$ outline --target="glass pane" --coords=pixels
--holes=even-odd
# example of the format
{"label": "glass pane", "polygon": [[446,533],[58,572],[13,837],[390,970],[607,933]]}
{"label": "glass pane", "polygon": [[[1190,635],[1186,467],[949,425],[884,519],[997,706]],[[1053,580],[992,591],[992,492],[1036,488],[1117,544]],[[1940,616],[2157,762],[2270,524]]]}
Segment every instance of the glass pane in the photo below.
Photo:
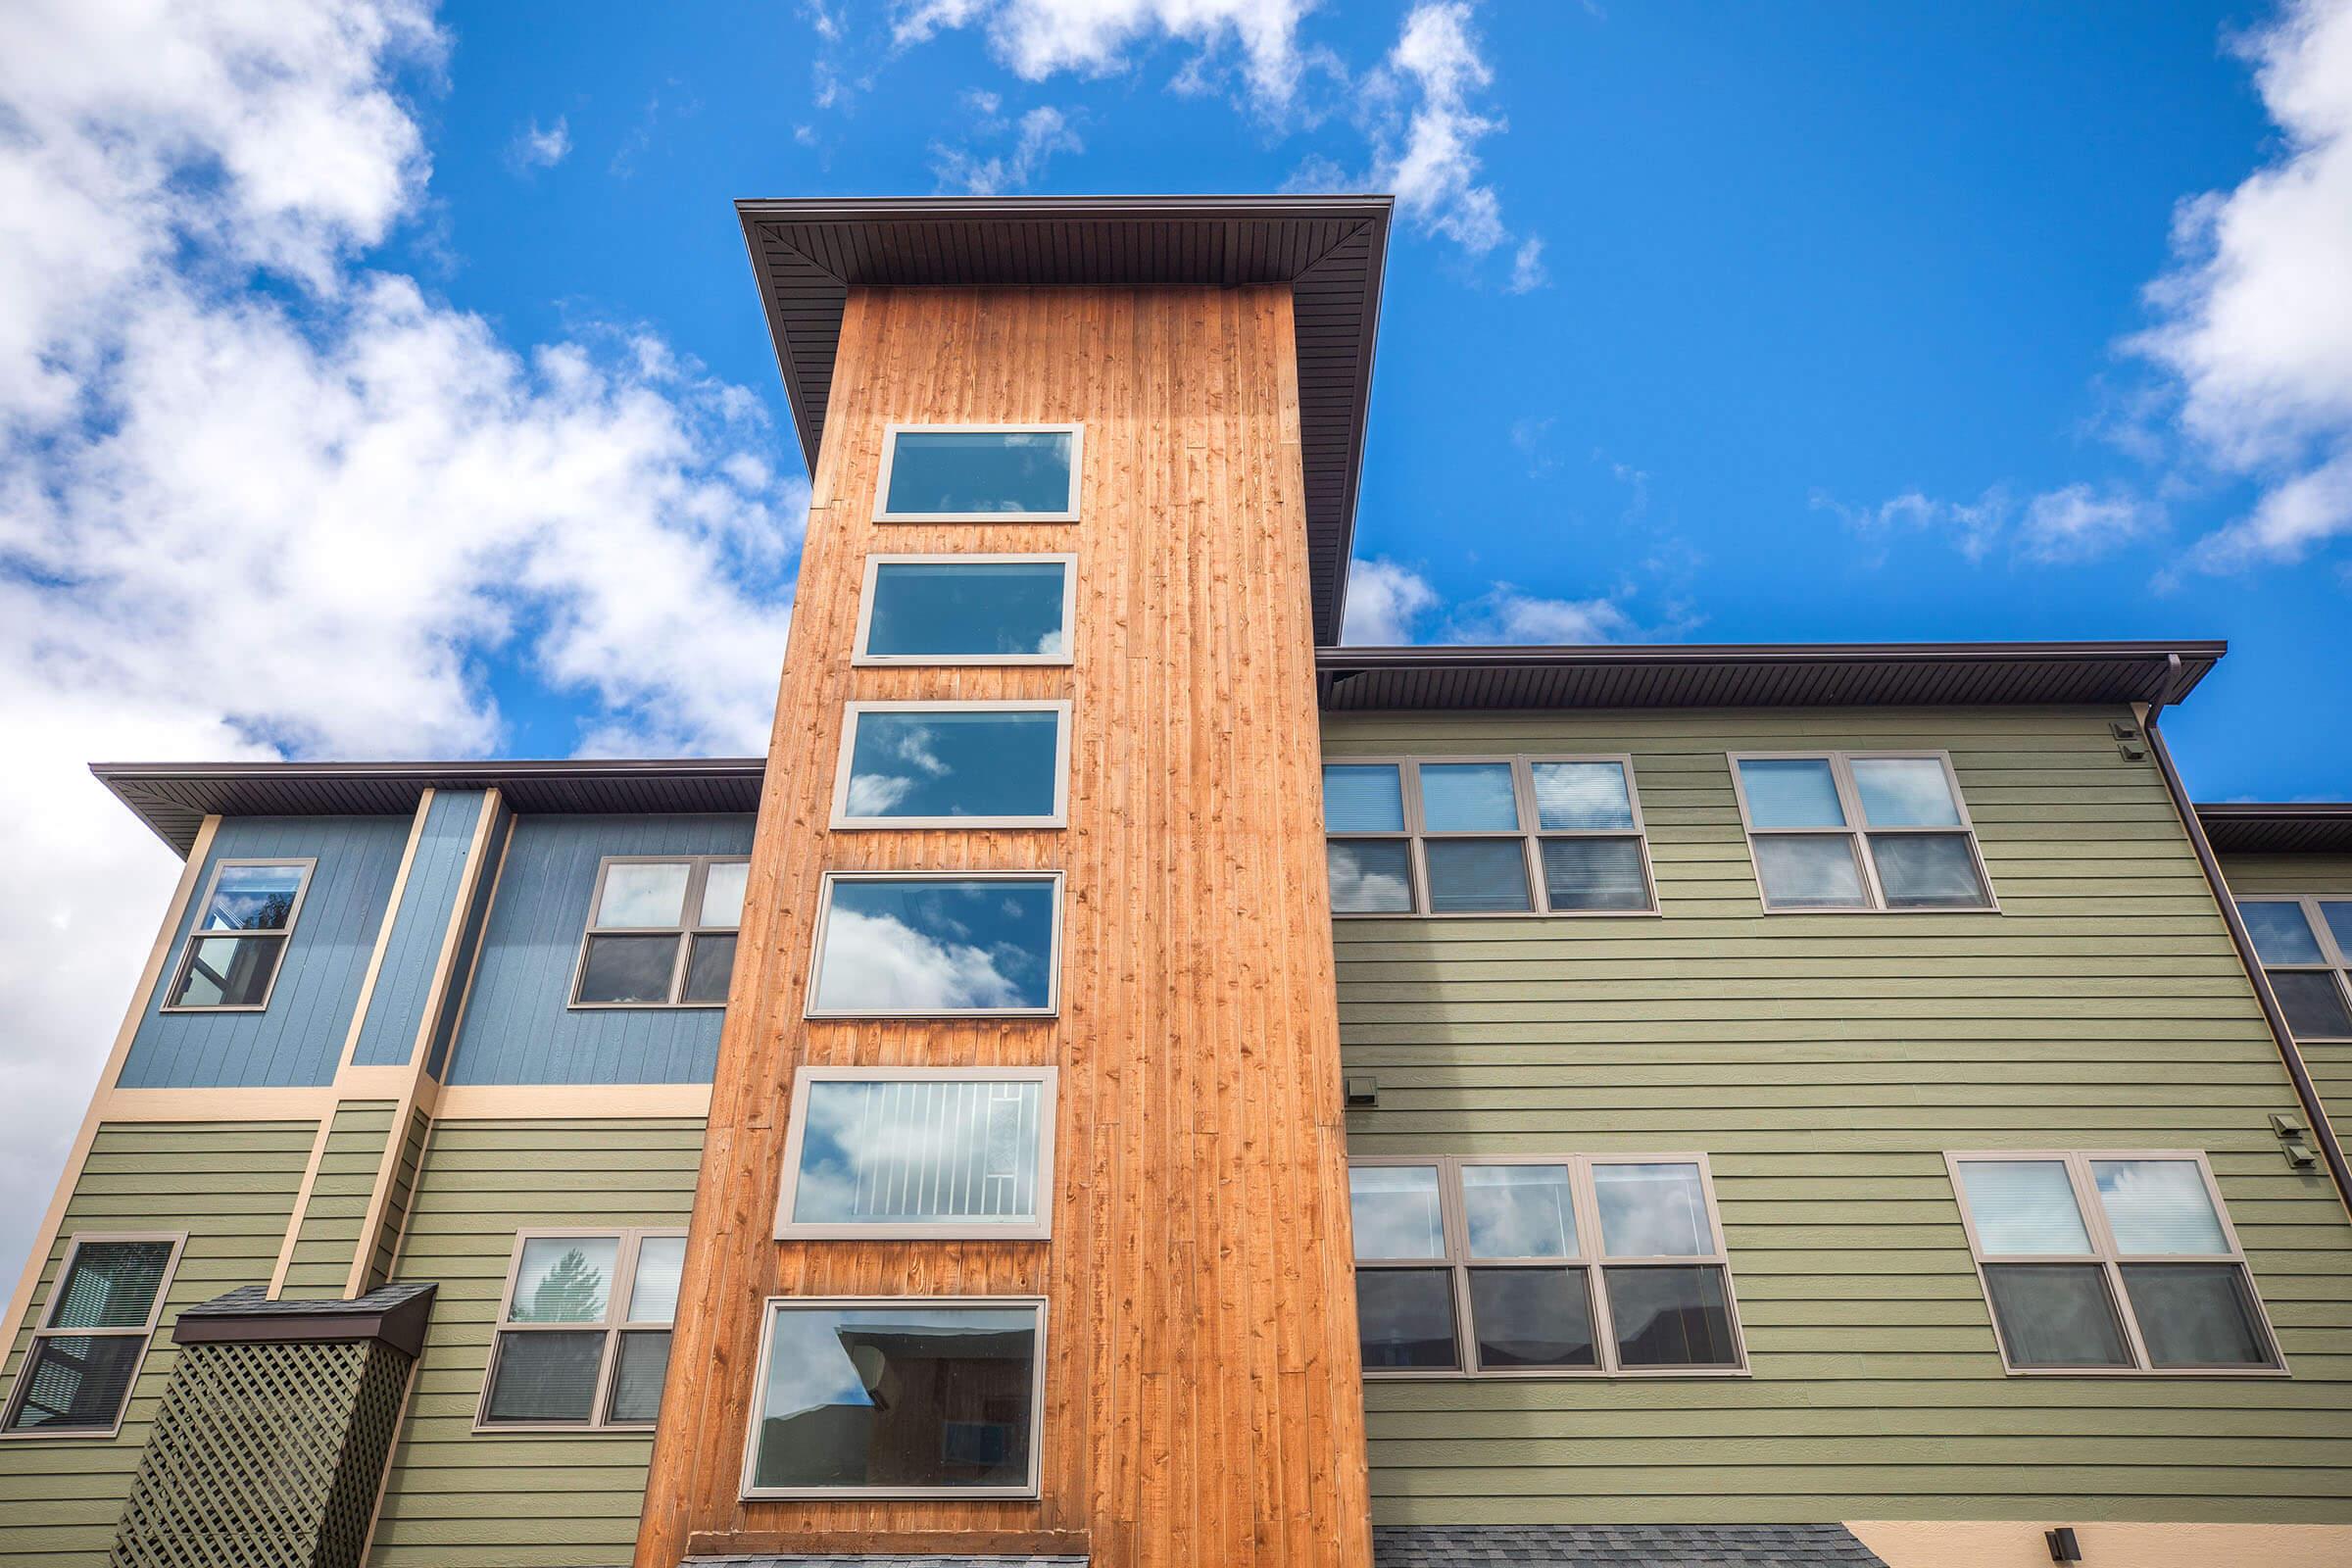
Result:
{"label": "glass pane", "polygon": [[1467,1165],[1460,1168],[1470,1256],[1487,1258],[1570,1257],[1579,1252],[1568,1169],[1560,1165]]}
{"label": "glass pane", "polygon": [[819,1010],[911,1013],[1046,1009],[1053,1002],[1053,938],[1056,890],[1049,879],[839,879],[832,882],[814,996]]}
{"label": "glass pane", "polygon": [[1960,826],[1961,817],[1941,761],[1936,759],[1853,759],[1851,765],[1865,822],[1871,826],[1893,827]]}
{"label": "glass pane", "polygon": [[1737,1365],[1739,1358],[1722,1272],[1718,1267],[1614,1267],[1603,1270],[1620,1363],[1625,1367]]}
{"label": "glass pane", "polygon": [[2300,905],[2293,903],[2244,902],[2238,907],[2260,957],[2267,963],[2295,964],[2323,962],[2322,951]]}
{"label": "glass pane", "polygon": [[1845,826],[1844,812],[1837,791],[1833,768],[1828,759],[1748,759],[1737,762],[1751,829]]}
{"label": "glass pane", "polygon": [[1513,1268],[1469,1270],[1468,1281],[1473,1336],[1478,1365],[1484,1369],[1591,1367],[1598,1364],[1585,1269]]}
{"label": "glass pane", "polygon": [[662,1004],[668,1003],[680,938],[670,935],[645,936],[597,936],[588,937],[577,1000],[583,1004]]}
{"label": "glass pane", "polygon": [[499,1334],[492,1385],[484,1415],[486,1423],[586,1423],[591,1417],[606,1337],[603,1332],[558,1332]]}
{"label": "glass pane", "polygon": [[1040,1218],[1039,1162],[1043,1086],[1034,1080],[893,1079],[870,1081],[804,1079],[800,1086],[807,1102],[792,1218],[799,1223],[899,1224],[945,1220],[1031,1226]]}
{"label": "glass pane", "polygon": [[1555,910],[1644,910],[1652,906],[1638,840],[1631,838],[1544,839],[1540,844],[1550,906]]}
{"label": "glass pane", "polygon": [[2130,1264],[2120,1270],[2152,1366],[2263,1366],[2275,1364],[2242,1268],[2233,1263],[2198,1264]]}
{"label": "glass pane", "polygon": [[640,928],[676,928],[682,923],[683,901],[691,867],[684,861],[609,863],[596,915],[590,924],[600,927]]}
{"label": "glass pane", "polygon": [[1413,912],[1409,844],[1403,840],[1331,840],[1327,846],[1327,862],[1333,907],[1336,913]]}
{"label": "glass pane", "polygon": [[508,1321],[523,1323],[564,1323],[603,1322],[607,1317],[619,1241],[614,1236],[596,1237],[538,1237],[524,1242]]}
{"label": "glass pane", "polygon": [[56,1336],[37,1339],[25,1369],[19,1374],[21,1389],[9,1422],[10,1430],[108,1430],[116,1424],[146,1340],[143,1336],[126,1334],[99,1336]]}
{"label": "glass pane", "polygon": [[70,1270],[54,1296],[43,1326],[54,1328],[104,1329],[145,1327],[172,1255],[172,1244],[167,1241],[89,1242],[74,1249]]}
{"label": "glass pane", "polygon": [[2334,973],[2321,970],[2270,970],[2266,972],[2292,1033],[2302,1040],[2352,1038],[2352,1021]]}
{"label": "glass pane", "polygon": [[666,1323],[673,1321],[679,1292],[686,1242],[683,1236],[641,1237],[626,1315],[628,1322]]}
{"label": "glass pane", "polygon": [[2133,1364],[2100,1266],[2094,1265],[1988,1265],[1984,1269],[1992,1310],[2013,1366],[2128,1366]]}
{"label": "glass pane", "polygon": [[748,861],[720,861],[708,864],[699,919],[700,926],[710,928],[732,928],[740,925],[748,872]]}
{"label": "glass pane", "polygon": [[1533,907],[1522,839],[1498,840],[1424,840],[1432,912],[1528,911]]}
{"label": "glass pane", "polygon": [[1858,907],[1866,905],[1862,881],[1849,837],[1841,835],[1799,836],[1764,835],[1751,840],[1765,900],[1773,907]]}
{"label": "glass pane", "polygon": [[247,864],[220,866],[218,882],[199,927],[205,930],[281,931],[286,929],[301,884],[305,867],[291,864]]}
{"label": "glass pane", "polygon": [[1053,817],[1055,806],[1059,713],[1049,710],[938,710],[862,711],[857,714],[845,812],[851,818]]}
{"label": "glass pane", "polygon": [[1452,1271],[1445,1269],[1358,1269],[1356,1277],[1361,1356],[1365,1369],[1458,1369]]}
{"label": "glass pane", "polygon": [[2065,1165],[2059,1161],[1965,1160],[1958,1167],[1981,1252],[1991,1255],[2026,1254],[2084,1254],[2092,1250]]}
{"label": "glass pane", "polygon": [[2119,1250],[2124,1254],[2226,1254],[2230,1250],[2197,1164],[2191,1160],[2092,1160],[2093,1179]]}
{"label": "glass pane", "polygon": [[773,1311],[753,1479],[760,1488],[1020,1488],[1028,1484],[1037,1345],[1037,1313],[1027,1308],[929,1308],[911,1305],[887,1307],[787,1306]]}
{"label": "glass pane", "polygon": [[170,1005],[196,1007],[245,1007],[265,1004],[286,939],[275,936],[199,938],[194,941],[189,958],[171,999]]}
{"label": "glass pane", "polygon": [[1435,1166],[1351,1165],[1349,1176],[1354,1253],[1357,1258],[1440,1258],[1446,1254],[1438,1171]]}
{"label": "glass pane", "polygon": [[896,434],[885,511],[891,514],[1032,513],[1062,513],[1074,510],[1070,469],[1073,439],[1071,432],[956,431],[903,431]]}
{"label": "glass pane", "polygon": [[728,999],[738,945],[738,936],[699,934],[693,937],[682,1000],[688,1003],[722,1004]]}
{"label": "glass pane", "polygon": [[866,653],[878,657],[961,659],[1061,657],[1068,651],[1063,616],[1066,564],[1055,562],[1014,563],[881,563],[876,565]]}
{"label": "glass pane", "polygon": [[1984,907],[1989,904],[1965,834],[1872,834],[1869,839],[1884,893],[1889,907]]}
{"label": "glass pane", "polygon": [[1326,830],[1335,833],[1357,832],[1401,832],[1404,827],[1399,770],[1395,764],[1327,764],[1322,769]]}
{"label": "glass pane", "polygon": [[1510,763],[1422,763],[1419,772],[1425,831],[1434,832],[1488,831],[1515,832],[1520,826]]}
{"label": "glass pane", "polygon": [[2319,906],[2322,917],[2328,929],[2340,956],[2352,961],[2352,901],[2323,901]]}
{"label": "glass pane", "polygon": [[606,1417],[610,1423],[653,1423],[658,1417],[672,1339],[669,1331],[642,1331],[621,1334]]}
{"label": "glass pane", "polygon": [[1595,1164],[1592,1167],[1605,1254],[1618,1257],[1710,1255],[1715,1250],[1699,1169],[1695,1164],[1674,1163],[1638,1164]]}
{"label": "glass pane", "polygon": [[1633,829],[1634,819],[1624,765],[1613,761],[1539,762],[1531,764],[1539,828],[1552,830],[1589,830]]}

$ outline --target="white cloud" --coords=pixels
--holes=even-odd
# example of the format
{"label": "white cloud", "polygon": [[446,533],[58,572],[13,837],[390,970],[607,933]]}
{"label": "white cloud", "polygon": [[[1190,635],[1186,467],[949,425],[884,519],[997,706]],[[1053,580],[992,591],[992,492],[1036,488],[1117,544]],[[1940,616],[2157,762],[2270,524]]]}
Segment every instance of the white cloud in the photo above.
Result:
{"label": "white cloud", "polygon": [[893,40],[900,48],[920,44],[943,30],[983,26],[992,54],[1022,78],[1037,82],[1064,70],[1099,76],[1127,71],[1130,52],[1163,33],[1200,51],[1186,76],[1197,80],[1208,58],[1230,46],[1240,49],[1249,95],[1258,107],[1275,114],[1289,107],[1307,60],[1298,43],[1298,26],[1314,0],[900,0],[894,9]]}
{"label": "white cloud", "polygon": [[2127,543],[2146,536],[2164,526],[2162,510],[2122,489],[2099,491],[2080,483],[2033,497],[2026,507],[2018,526],[2018,547],[2025,558],[2047,564],[2097,560]]}
{"label": "white cloud", "polygon": [[2031,496],[2021,506],[2004,486],[1990,487],[1973,501],[1956,502],[1910,490],[1873,506],[1850,506],[1817,492],[1812,506],[1838,515],[1860,538],[1882,545],[1896,534],[1914,533],[1942,537],[1970,563],[1983,563],[2005,545],[2012,559],[2039,564],[2080,564],[2101,559],[2132,543],[2163,531],[2165,510],[2125,488],[2079,483]]}
{"label": "white cloud", "polygon": [[1383,132],[1376,159],[1376,178],[1395,192],[1401,212],[1429,229],[1452,239],[1477,256],[1492,251],[1508,238],[1494,186],[1478,182],[1482,165],[1475,148],[1479,141],[1505,128],[1503,121],[1475,110],[1472,100],[1494,80],[1472,27],[1472,7],[1464,0],[1444,0],[1415,7],[1389,58],[1389,69],[1418,93],[1399,133],[1393,125]]}
{"label": "white cloud", "polygon": [[1085,145],[1060,110],[1045,105],[1026,112],[1012,128],[993,120],[997,101],[994,95],[981,94],[983,122],[978,134],[988,137],[1013,130],[1015,143],[1008,151],[984,158],[968,148],[933,144],[933,169],[941,189],[987,196],[1025,189],[1042,174],[1054,153],[1082,153]]}
{"label": "white cloud", "polygon": [[1376,559],[1352,561],[1348,581],[1342,643],[1390,647],[1412,643],[1414,622],[1441,603],[1441,597],[1421,574],[1390,561]]}
{"label": "white cloud", "polygon": [[1514,254],[1509,292],[1526,294],[1548,284],[1548,272],[1542,260],[1544,243],[1541,237],[1532,236],[1521,242]]}
{"label": "white cloud", "polygon": [[535,119],[518,130],[510,145],[508,155],[509,166],[519,172],[541,168],[552,168],[563,162],[572,149],[565,117],[559,116],[553,125],[543,130]]}
{"label": "white cloud", "polygon": [[1589,644],[1631,640],[1639,634],[1633,618],[1614,601],[1603,598],[1577,601],[1529,595],[1508,584],[1496,583],[1487,594],[1467,605],[1447,634],[1448,642],[1484,644]]}
{"label": "white cloud", "polygon": [[1360,646],[1397,646],[1423,642],[1466,644],[1591,644],[1681,635],[1698,622],[1685,611],[1669,605],[1668,624],[1646,631],[1620,602],[1631,593],[1576,601],[1530,594],[1507,582],[1494,582],[1486,593],[1429,620],[1444,608],[1444,598],[1420,572],[1391,561],[1357,559],[1351,564],[1342,644]]}

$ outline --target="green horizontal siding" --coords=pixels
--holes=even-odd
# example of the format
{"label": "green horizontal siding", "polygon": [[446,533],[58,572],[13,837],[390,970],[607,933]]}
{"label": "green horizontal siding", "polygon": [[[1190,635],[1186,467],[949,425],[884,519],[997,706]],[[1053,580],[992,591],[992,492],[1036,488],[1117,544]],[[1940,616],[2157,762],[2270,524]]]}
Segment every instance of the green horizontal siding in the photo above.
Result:
{"label": "green horizontal siding", "polygon": [[[1632,753],[1659,888],[1662,915],[1565,919],[1342,919],[1334,929],[1347,1068],[1378,1078],[1379,1108],[1349,1115],[1351,1151],[1373,1155],[1704,1151],[1713,1164],[1752,1372],[1749,1378],[1373,1382],[1366,1391],[1377,1523],[1635,1522],[2033,1517],[2352,1522],[2352,1228],[2328,1182],[2287,1169],[2266,1118],[2295,1102],[2188,840],[2153,766],[2119,757],[2104,710],[1997,710],[1343,715],[1324,720],[1326,756]],[[1941,1156],[1946,1149],[2199,1149],[2209,1153],[2294,1374],[2290,1379],[2005,1377]],[[1948,749],[1975,821],[2001,913],[1766,915],[1761,911],[1725,753],[1814,749]]]}
{"label": "green horizontal siding", "polygon": [[397,1105],[392,1102],[343,1102],[336,1109],[305,1210],[281,1295],[295,1297],[343,1296]]}
{"label": "green horizontal siding", "polygon": [[[2352,855],[2302,855],[2222,856],[2224,877],[2235,895],[2300,895],[2352,897]],[[2302,1047],[2307,1068],[2339,1140],[2352,1143],[2352,1048],[2341,1044],[2316,1043]]]}

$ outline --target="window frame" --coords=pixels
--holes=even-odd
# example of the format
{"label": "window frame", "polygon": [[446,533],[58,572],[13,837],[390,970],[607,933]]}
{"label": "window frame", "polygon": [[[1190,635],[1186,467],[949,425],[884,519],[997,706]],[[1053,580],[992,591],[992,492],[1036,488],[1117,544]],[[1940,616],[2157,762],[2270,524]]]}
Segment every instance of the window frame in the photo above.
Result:
{"label": "window frame", "polygon": [[[2352,1016],[2352,954],[2345,951],[2319,907],[2323,903],[2352,903],[2352,892],[2317,893],[2237,896],[2234,901],[2241,906],[2254,904],[2298,906],[2322,956],[2318,963],[2273,962],[2255,954],[2256,963],[2267,978],[2274,971],[2328,974],[2333,977],[2338,995],[2347,1016]],[[2298,1044],[2352,1044],[2352,1034],[2340,1035],[2295,1035]]]}
{"label": "window frame", "polygon": [[[1080,422],[951,422],[937,423],[893,421],[885,423],[871,519],[877,523],[1074,523],[1080,520],[1084,474],[1084,424]],[[896,513],[887,508],[899,435],[909,432],[955,434],[1027,434],[1067,433],[1071,438],[1067,505],[1056,512]]]}
{"label": "window frame", "polygon": [[[852,664],[860,667],[954,666],[1071,666],[1074,662],[1078,559],[1076,552],[1006,553],[868,553],[863,570]],[[968,564],[981,565],[1056,564],[1062,567],[1062,628],[1065,651],[1060,655],[886,655],[869,652],[871,628],[880,567],[887,565]]]}
{"label": "window frame", "polygon": [[[1945,1152],[1946,1172],[1959,1209],[1974,1268],[2005,1374],[2012,1377],[2240,1378],[2283,1378],[2291,1375],[2283,1349],[2206,1155],[2200,1151],[2165,1150],[1967,1150]],[[2233,1264],[2239,1271],[2259,1331],[2271,1350],[2272,1364],[2265,1366],[2157,1366],[2152,1363],[2121,1270],[2133,1264]],[[2023,1366],[2013,1363],[1985,1273],[1987,1265],[2098,1265],[2132,1363],[2128,1366]],[[2194,1162],[2230,1251],[2226,1253],[2123,1253],[2118,1247],[2091,1170],[2092,1162],[2119,1160]],[[1982,1244],[1960,1169],[1964,1164],[1987,1162],[2063,1163],[2092,1251],[2085,1253],[1986,1253]]]}
{"label": "window frame", "polygon": [[[1054,1157],[1058,1069],[1053,1066],[863,1067],[803,1065],[794,1071],[783,1166],[773,1229],[777,1241],[839,1240],[925,1241],[1042,1241],[1051,1239],[1055,1195]],[[1038,1082],[1038,1215],[1027,1224],[989,1224],[964,1218],[942,1221],[801,1222],[791,1218],[798,1190],[808,1099],[801,1086],[819,1081],[877,1082]]]}
{"label": "window frame", "polygon": [[[599,860],[567,994],[566,1010],[723,1010],[729,1002],[685,1001],[682,995],[695,941],[705,935],[740,935],[741,923],[731,927],[704,926],[690,922],[699,918],[710,867],[723,863],[750,863],[749,853],[606,856]],[[590,947],[597,936],[644,937],[667,934],[676,939],[667,1000],[659,1002],[593,1002],[580,999]],[[595,924],[610,869],[616,864],[651,864],[687,863],[690,869],[680,911],[681,925],[668,927],[602,926]]]}
{"label": "window frame", "polygon": [[[1726,756],[1761,911],[1773,915],[1967,915],[2002,913],[1999,898],[1983,856],[1980,838],[1948,749],[1818,749],[1814,750],[1727,752]],[[1977,906],[1898,906],[1887,903],[1870,838],[1873,834],[1923,836],[1963,836],[1986,902]],[[1776,906],[1768,893],[1755,847],[1759,837],[1843,836],[1857,863],[1865,902],[1850,906]],[[1845,823],[1836,827],[1757,828],[1753,823],[1740,763],[1744,760],[1801,760],[1829,762]],[[1959,819],[1958,825],[1909,826],[1875,826],[1868,823],[1852,769],[1854,760],[1931,760],[1939,762]]]}
{"label": "window frame", "polygon": [[[142,1375],[188,1240],[188,1233],[166,1231],[84,1231],[71,1234],[37,1314],[27,1314],[24,1348],[4,1404],[0,1404],[0,1442],[44,1441],[112,1441],[120,1435]],[[112,1423],[107,1427],[32,1428],[18,1430],[12,1425],[30,1389],[30,1377],[42,1340],[53,1338],[137,1338],[140,1348],[134,1358]],[[60,1304],[60,1293],[82,1247],[92,1244],[170,1242],[172,1250],[162,1272],[144,1325],[138,1328],[97,1329],[59,1328],[49,1323]]]}
{"label": "window frame", "polygon": [[[642,1436],[655,1430],[657,1422],[615,1422],[607,1418],[623,1335],[628,1332],[675,1332],[676,1313],[667,1324],[626,1318],[641,1246],[648,1239],[686,1238],[686,1226],[611,1226],[532,1227],[516,1231],[493,1324],[471,1430],[476,1434],[539,1434]],[[500,1421],[489,1419],[489,1407],[508,1333],[600,1332],[605,1335],[587,1422],[542,1421]],[[616,1239],[614,1273],[603,1323],[514,1323],[510,1318],[525,1246],[532,1241],[568,1239]]]}
{"label": "window frame", "polygon": [[[845,701],[840,728],[836,772],[831,799],[829,828],[836,831],[877,831],[946,829],[1063,829],[1067,823],[1074,703],[1068,699],[893,699]],[[848,814],[858,718],[866,712],[1051,711],[1056,715],[1053,808],[1048,815],[993,816],[970,815],[861,817]]]}
{"label": "window frame", "polygon": [[[193,906],[179,956],[171,969],[170,982],[160,991],[159,1013],[176,1014],[258,1013],[267,1011],[285,966],[293,938],[316,877],[318,857],[263,857],[224,858],[215,860],[200,900]],[[275,940],[278,954],[262,1000],[257,1004],[193,1004],[172,1002],[187,976],[199,940],[210,939]],[[200,924],[217,892],[223,870],[231,866],[300,866],[302,875],[282,932],[208,931]]]}
{"label": "window frame", "polygon": [[[1459,755],[1323,756],[1321,766],[1396,766],[1399,771],[1403,830],[1399,831],[1332,831],[1325,822],[1325,842],[1364,840],[1402,841],[1406,843],[1414,907],[1408,910],[1331,911],[1334,919],[1459,919],[1644,918],[1662,914],[1633,754],[1484,753]],[[1426,841],[1497,841],[1519,838],[1531,901],[1528,909],[1439,911],[1433,908],[1426,851]],[[1636,841],[1647,898],[1644,907],[1618,909],[1553,908],[1544,869],[1542,844],[1548,839],[1629,839]],[[1454,764],[1510,764],[1518,830],[1428,831],[1419,768]],[[1633,824],[1630,829],[1544,829],[1540,826],[1533,768],[1550,763],[1613,763],[1623,768]]]}
{"label": "window frame", "polygon": [[[998,1296],[771,1296],[764,1298],[759,1320],[759,1348],[754,1371],[738,1494],[740,1500],[848,1499],[896,1500],[953,1500],[960,1498],[1003,1498],[1036,1500],[1042,1495],[1042,1455],[1045,1445],[1046,1408],[1044,1398],[1049,1348],[1049,1300],[1042,1295]],[[777,1310],[810,1308],[900,1310],[904,1308],[998,1310],[1025,1307],[1034,1313],[1028,1472],[1024,1485],[1017,1487],[759,1487],[754,1484],[773,1339],[772,1326]]]}
{"label": "window frame", "polygon": [[[1745,1378],[1752,1373],[1711,1165],[1703,1152],[1638,1152],[1597,1154],[1370,1155],[1348,1157],[1348,1167],[1437,1167],[1445,1257],[1350,1259],[1352,1269],[1449,1271],[1453,1304],[1456,1368],[1361,1368],[1364,1381]],[[1479,1368],[1469,1284],[1472,1269],[1574,1269],[1584,1273],[1594,1342],[1595,1365],[1588,1368]],[[1719,1268],[1737,1362],[1717,1365],[1623,1367],[1603,1273],[1608,1268],[1667,1267]],[[1693,1164],[1698,1168],[1715,1251],[1701,1256],[1607,1256],[1592,1171],[1593,1165]],[[1567,1169],[1580,1251],[1573,1257],[1491,1258],[1471,1257],[1460,1171],[1469,1166],[1535,1166]]]}
{"label": "window frame", "polygon": [[[812,926],[810,957],[805,971],[803,1018],[814,1021],[852,1021],[910,1019],[1058,1018],[1064,928],[1064,872],[1058,869],[1002,869],[980,870],[927,869],[842,869],[825,871],[820,879]],[[965,1009],[900,1009],[886,1010],[820,1008],[815,1000],[821,975],[835,884],[842,881],[895,881],[949,882],[995,881],[1048,882],[1053,890],[1047,1003],[1039,1007]]]}

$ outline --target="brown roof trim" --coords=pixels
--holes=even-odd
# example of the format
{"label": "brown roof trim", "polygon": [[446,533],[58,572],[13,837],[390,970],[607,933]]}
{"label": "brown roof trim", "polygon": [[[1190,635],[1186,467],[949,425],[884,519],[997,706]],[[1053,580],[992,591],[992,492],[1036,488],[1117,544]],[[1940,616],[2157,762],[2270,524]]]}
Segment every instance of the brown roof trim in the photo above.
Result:
{"label": "brown roof trim", "polygon": [[2352,802],[2266,803],[2200,803],[2194,808],[2216,851],[2225,854],[2352,854]]}
{"label": "brown roof trim", "polygon": [[173,1325],[172,1338],[175,1344],[332,1343],[369,1340],[382,1342],[413,1358],[419,1355],[437,1290],[436,1283],[390,1283],[356,1298],[270,1299],[264,1286],[246,1286],[181,1310]]}
{"label": "brown roof trim", "polygon": [[980,197],[747,200],[736,205],[806,461],[815,470],[847,293],[851,285],[1020,287],[1291,284],[1296,302],[1301,439],[1316,640],[1335,642],[1343,619],[1393,197],[1382,195]]}

